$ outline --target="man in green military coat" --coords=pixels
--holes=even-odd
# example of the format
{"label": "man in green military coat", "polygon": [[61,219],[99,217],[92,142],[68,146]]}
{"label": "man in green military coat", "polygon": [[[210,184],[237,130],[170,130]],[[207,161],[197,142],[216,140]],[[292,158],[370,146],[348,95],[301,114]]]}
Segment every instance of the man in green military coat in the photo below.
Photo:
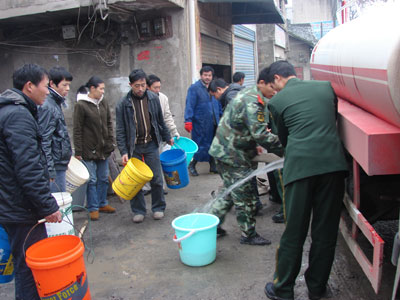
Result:
{"label": "man in green military coat", "polygon": [[285,159],[283,177],[285,192],[283,202],[286,219],[286,226],[277,251],[277,263],[274,276],[274,282],[266,283],[265,292],[268,298],[277,300],[282,299],[294,299],[293,291],[296,278],[300,270],[302,257],[303,246],[307,233],[312,214],[311,229],[312,242],[309,257],[309,264],[305,274],[305,279],[309,292],[309,299],[320,299],[328,295],[327,283],[334,257],[340,214],[344,192],[344,179],[347,169],[343,148],[337,132],[336,124],[337,106],[337,98],[329,82],[315,81],[302,81],[296,77],[294,67],[286,61],[278,61],[269,66],[268,80],[278,92],[270,101],[268,106],[272,116],[272,120],[277,127],[279,137],[285,149]]}
{"label": "man in green military coat", "polygon": [[[282,157],[282,146],[277,136],[270,133],[267,129],[269,114],[267,107],[267,100],[275,93],[271,85],[266,83],[267,70],[263,69],[260,73],[256,86],[241,90],[227,107],[220,121],[208,154],[215,158],[217,169],[224,183],[226,189],[239,180],[244,178],[257,168],[257,164],[251,160],[258,154],[257,149],[258,145]],[[220,218],[221,224],[233,203],[236,211],[237,221],[242,232],[240,243],[254,245],[266,245],[272,243],[257,234],[255,229],[256,191],[250,180],[232,191],[225,199],[217,197],[209,212]],[[218,230],[220,234],[222,230],[219,226]]]}

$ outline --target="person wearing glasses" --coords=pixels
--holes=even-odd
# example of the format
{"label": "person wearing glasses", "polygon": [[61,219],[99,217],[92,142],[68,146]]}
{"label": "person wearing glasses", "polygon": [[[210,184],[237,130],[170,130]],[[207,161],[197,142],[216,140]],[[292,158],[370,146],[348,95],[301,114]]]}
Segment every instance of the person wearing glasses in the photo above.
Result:
{"label": "person wearing glasses", "polygon": [[[163,219],[166,206],[165,198],[163,192],[163,178],[158,147],[163,141],[173,146],[173,142],[169,130],[165,124],[159,98],[156,94],[147,89],[146,79],[147,79],[146,73],[141,69],[134,69],[129,76],[131,90],[118,103],[116,107],[116,131],[117,143],[121,156],[123,165],[127,164],[129,158],[134,157],[144,161],[153,172],[153,177],[150,182],[151,190],[153,219],[158,220]],[[143,191],[139,191],[130,203],[133,214],[133,223],[139,223],[143,222],[146,212],[146,206]]]}

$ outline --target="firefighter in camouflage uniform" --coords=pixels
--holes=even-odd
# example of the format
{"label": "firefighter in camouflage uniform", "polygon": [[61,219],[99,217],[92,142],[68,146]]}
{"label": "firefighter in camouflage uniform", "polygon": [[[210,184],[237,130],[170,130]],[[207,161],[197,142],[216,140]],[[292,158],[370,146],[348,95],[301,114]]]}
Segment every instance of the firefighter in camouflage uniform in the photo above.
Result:
{"label": "firefighter in camouflage uniform", "polygon": [[[277,136],[268,131],[269,113],[267,107],[267,100],[275,93],[270,84],[266,84],[267,69],[263,69],[260,74],[256,85],[241,91],[228,105],[221,119],[211,146],[209,152],[216,162],[216,166],[226,188],[243,178],[257,168],[257,163],[251,161],[258,153],[257,146],[262,146],[270,152],[283,156],[283,149]],[[213,204],[209,212],[219,217],[222,225],[225,216],[230,209],[233,200],[236,211],[237,221],[242,232],[240,244],[261,245],[267,245],[271,242],[257,234],[255,229],[256,191],[250,180],[235,189],[225,198],[218,198]],[[219,225],[218,230],[218,235],[224,235],[225,231]]]}

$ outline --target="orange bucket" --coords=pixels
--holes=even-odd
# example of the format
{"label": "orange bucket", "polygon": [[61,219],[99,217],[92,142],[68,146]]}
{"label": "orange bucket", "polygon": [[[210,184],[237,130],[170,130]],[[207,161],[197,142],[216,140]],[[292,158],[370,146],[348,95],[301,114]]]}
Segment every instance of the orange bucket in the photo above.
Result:
{"label": "orange bucket", "polygon": [[32,245],[26,252],[26,263],[31,268],[38,292],[42,300],[76,299],[83,300],[91,300],[83,254],[84,252],[84,245],[80,238],[72,235],[63,235],[44,239]]}

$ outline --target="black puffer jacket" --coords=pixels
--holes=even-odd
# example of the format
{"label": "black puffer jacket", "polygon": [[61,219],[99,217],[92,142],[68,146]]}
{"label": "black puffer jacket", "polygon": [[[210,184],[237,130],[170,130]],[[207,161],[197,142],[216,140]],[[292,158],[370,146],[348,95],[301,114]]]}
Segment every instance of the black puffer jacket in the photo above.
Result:
{"label": "black puffer jacket", "polygon": [[0,95],[0,223],[35,223],[40,219],[57,211],[58,207],[56,200],[51,196],[49,188],[49,179],[47,170],[45,157],[41,148],[39,128],[36,118],[37,110],[35,103],[20,91],[15,89],[7,90]]}
{"label": "black puffer jacket", "polygon": [[51,178],[56,178],[56,171],[66,171],[72,154],[72,150],[70,140],[61,105],[64,101],[64,98],[62,97],[49,87],[50,93],[46,99],[45,103],[38,108],[38,117],[42,139],[42,148],[45,153],[47,161],[48,170]]}

